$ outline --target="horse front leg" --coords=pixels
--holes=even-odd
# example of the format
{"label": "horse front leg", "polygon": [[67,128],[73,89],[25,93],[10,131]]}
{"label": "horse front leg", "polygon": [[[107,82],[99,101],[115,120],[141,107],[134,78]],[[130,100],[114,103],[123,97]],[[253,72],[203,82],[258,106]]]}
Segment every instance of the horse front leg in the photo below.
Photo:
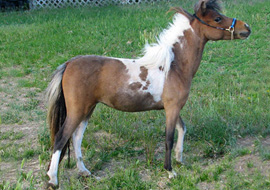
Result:
{"label": "horse front leg", "polygon": [[172,178],[176,176],[176,173],[172,170],[171,161],[171,151],[173,147],[174,140],[174,136],[176,124],[179,117],[180,108],[174,106],[166,109],[165,108],[166,114],[166,138],[165,145],[166,149],[165,158],[164,168],[168,171],[169,177],[170,178]]}
{"label": "horse front leg", "polygon": [[183,151],[184,136],[185,136],[186,131],[186,127],[183,121],[180,116],[179,117],[176,124],[176,128],[178,132],[178,138],[177,143],[175,149],[175,157],[177,162],[182,163],[183,163],[182,155]]}

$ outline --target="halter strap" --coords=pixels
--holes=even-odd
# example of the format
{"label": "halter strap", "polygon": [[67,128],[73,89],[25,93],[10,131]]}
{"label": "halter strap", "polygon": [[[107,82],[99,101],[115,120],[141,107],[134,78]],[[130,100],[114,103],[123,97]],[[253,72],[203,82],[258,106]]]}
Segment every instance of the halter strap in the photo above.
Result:
{"label": "halter strap", "polygon": [[232,23],[230,27],[226,29],[224,28],[210,25],[204,21],[199,18],[196,14],[193,14],[194,17],[203,24],[216,29],[223,30],[227,31],[231,33],[231,40],[233,40],[234,26],[235,28],[236,21],[237,19],[235,18],[234,17]]}

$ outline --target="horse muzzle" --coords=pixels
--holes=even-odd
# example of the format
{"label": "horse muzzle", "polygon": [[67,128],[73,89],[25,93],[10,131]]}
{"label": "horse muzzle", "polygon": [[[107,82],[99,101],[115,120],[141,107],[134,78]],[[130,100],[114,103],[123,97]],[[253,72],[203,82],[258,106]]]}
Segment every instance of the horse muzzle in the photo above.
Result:
{"label": "horse muzzle", "polygon": [[245,39],[248,38],[251,33],[251,30],[248,24],[245,23],[244,26],[246,30],[244,31],[239,32],[239,35],[241,39]]}

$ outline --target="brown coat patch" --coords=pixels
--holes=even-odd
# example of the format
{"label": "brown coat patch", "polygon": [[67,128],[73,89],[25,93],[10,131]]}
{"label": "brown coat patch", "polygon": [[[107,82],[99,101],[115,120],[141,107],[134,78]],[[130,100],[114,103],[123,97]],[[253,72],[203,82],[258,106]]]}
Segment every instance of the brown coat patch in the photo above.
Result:
{"label": "brown coat patch", "polygon": [[149,85],[150,85],[150,81],[148,79],[146,82],[146,86],[143,87],[143,90],[147,90]]}
{"label": "brown coat patch", "polygon": [[139,82],[133,82],[135,83],[131,83],[129,86],[129,89],[130,87],[132,91],[133,90],[138,91],[142,86],[143,85]]}
{"label": "brown coat patch", "polygon": [[148,74],[148,69],[144,68],[146,67],[141,66],[140,68],[141,72],[139,76],[140,77],[142,81],[146,81]]}

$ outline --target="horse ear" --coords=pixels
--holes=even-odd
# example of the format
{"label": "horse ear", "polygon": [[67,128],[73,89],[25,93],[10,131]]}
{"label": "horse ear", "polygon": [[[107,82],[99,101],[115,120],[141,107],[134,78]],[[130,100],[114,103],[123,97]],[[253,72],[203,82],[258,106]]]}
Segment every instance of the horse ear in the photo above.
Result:
{"label": "horse ear", "polygon": [[201,9],[202,14],[205,14],[207,6],[205,0],[203,0],[201,3],[200,9]]}
{"label": "horse ear", "polygon": [[206,0],[201,0],[195,5],[194,10],[196,14],[200,14],[204,15],[206,12],[207,7],[207,3]]}

